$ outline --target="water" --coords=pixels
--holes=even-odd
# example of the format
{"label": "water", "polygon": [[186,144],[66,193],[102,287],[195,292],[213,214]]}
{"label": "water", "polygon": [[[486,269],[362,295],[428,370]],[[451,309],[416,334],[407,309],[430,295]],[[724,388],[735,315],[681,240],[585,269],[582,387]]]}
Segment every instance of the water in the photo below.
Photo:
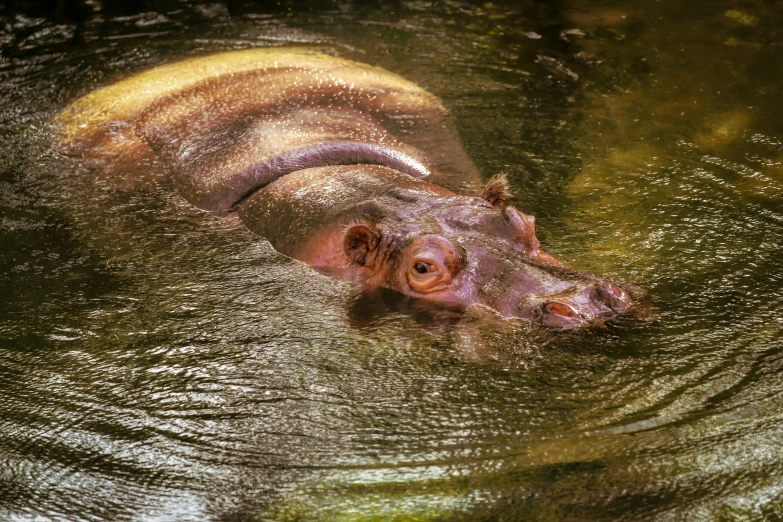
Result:
{"label": "water", "polygon": [[[94,1],[71,12],[26,4],[23,12],[6,5],[0,29],[0,296],[0,518],[15,520],[357,520],[374,519],[601,520],[780,520],[783,515],[783,317],[783,67],[783,4],[779,2],[576,1],[551,3],[513,2],[287,3],[270,10],[250,5],[150,2],[118,11]],[[185,56],[257,46],[306,45],[397,72],[440,96],[454,113],[466,149],[487,178],[500,170],[509,173],[519,208],[536,216],[544,249],[576,267],[635,285],[648,293],[644,311],[601,330],[559,334],[510,328],[470,316],[456,329],[436,328],[402,312],[369,308],[353,288],[280,255],[235,222],[192,209],[169,184],[121,184],[101,178],[55,148],[50,119],[74,98],[135,72]]]}

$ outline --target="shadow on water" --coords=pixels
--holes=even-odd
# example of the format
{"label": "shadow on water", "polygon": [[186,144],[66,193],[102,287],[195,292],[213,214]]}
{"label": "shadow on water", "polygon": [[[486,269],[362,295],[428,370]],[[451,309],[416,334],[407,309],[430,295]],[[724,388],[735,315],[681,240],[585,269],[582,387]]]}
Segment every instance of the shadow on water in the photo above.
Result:
{"label": "shadow on water", "polygon": [[[783,305],[783,102],[783,4],[779,2],[326,2],[245,3],[52,1],[13,0],[0,10],[0,306],[0,518],[230,520],[370,519],[573,520],[774,520],[783,516],[783,462],[781,458],[783,343],[778,309]],[[311,46],[399,73],[438,95],[454,113],[466,149],[486,177],[506,170],[521,209],[536,216],[545,249],[580,269],[634,284],[648,292],[654,318],[625,318],[601,329],[558,335],[500,321],[473,310],[459,321],[428,316],[387,295],[357,296],[354,288],[282,256],[233,221],[205,214],[187,205],[165,179],[125,184],[101,178],[75,158],[64,158],[53,146],[52,116],[80,95],[154,65],[217,51],[284,44]]]}

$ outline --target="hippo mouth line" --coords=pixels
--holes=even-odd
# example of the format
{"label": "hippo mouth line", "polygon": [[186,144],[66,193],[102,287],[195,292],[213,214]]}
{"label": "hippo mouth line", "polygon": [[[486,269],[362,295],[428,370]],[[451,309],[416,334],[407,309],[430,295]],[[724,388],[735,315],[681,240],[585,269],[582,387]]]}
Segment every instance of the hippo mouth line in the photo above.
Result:
{"label": "hippo mouth line", "polygon": [[328,141],[313,144],[276,155],[233,176],[206,206],[208,210],[223,212],[233,210],[254,193],[287,174],[311,168],[341,165],[360,165],[364,164],[385,166],[417,179],[423,178],[429,175],[430,171],[425,165],[409,155],[389,147],[362,142],[342,141]]}

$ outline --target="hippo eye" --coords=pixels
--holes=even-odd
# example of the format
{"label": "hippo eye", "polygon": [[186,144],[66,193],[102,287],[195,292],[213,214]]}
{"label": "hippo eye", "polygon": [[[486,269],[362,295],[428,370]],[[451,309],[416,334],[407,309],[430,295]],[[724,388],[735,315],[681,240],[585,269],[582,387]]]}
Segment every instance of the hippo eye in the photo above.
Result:
{"label": "hippo eye", "polygon": [[443,290],[451,283],[453,276],[459,271],[461,264],[455,248],[447,239],[437,236],[425,236],[412,245],[407,264],[407,281],[411,290],[420,293],[424,293]]}
{"label": "hippo eye", "polygon": [[419,261],[414,264],[414,270],[420,274],[422,274],[426,273],[431,270],[430,269],[430,265],[426,263]]}
{"label": "hippo eye", "polygon": [[444,268],[442,260],[439,259],[438,252],[430,251],[419,252],[411,264],[408,273],[408,281],[411,288],[415,291],[423,293],[439,289],[444,283],[448,283],[451,279],[451,274]]}

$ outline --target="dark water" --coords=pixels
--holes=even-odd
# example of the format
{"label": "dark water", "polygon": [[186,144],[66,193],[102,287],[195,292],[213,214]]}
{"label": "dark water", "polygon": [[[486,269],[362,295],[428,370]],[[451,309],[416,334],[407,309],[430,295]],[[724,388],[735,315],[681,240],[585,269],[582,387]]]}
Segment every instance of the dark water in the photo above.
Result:
{"label": "dark water", "polygon": [[[783,520],[783,65],[783,1],[554,2],[282,3],[274,8],[161,1],[115,7],[99,3],[4,6],[0,34],[0,520],[616,520]],[[512,180],[518,208],[536,215],[545,249],[580,269],[634,284],[648,292],[648,316],[626,318],[606,329],[557,335],[524,329],[501,330],[469,316],[457,330],[432,329],[406,313],[371,309],[350,286],[281,256],[235,223],[193,209],[166,184],[131,189],[101,178],[54,148],[50,118],[76,97],[148,67],[214,51],[277,45],[306,45],[398,72],[441,97],[456,116],[465,147],[486,177],[505,170]]]}

